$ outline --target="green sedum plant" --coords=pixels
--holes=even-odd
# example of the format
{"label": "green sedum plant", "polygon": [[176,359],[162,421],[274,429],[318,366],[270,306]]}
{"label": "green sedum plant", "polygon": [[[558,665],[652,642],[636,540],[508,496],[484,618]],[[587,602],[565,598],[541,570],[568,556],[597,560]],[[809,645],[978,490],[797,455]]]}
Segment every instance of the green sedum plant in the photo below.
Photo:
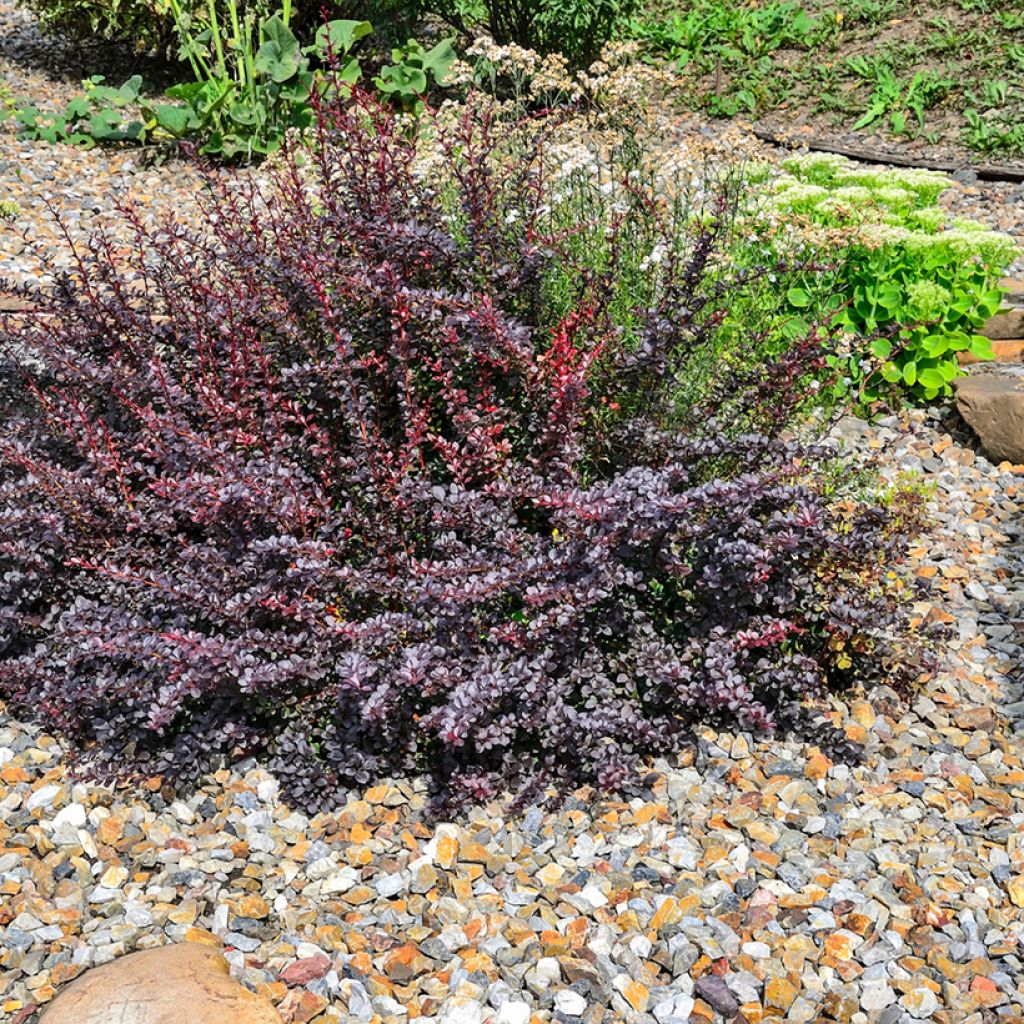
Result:
{"label": "green sedum plant", "polygon": [[[950,182],[945,175],[919,170],[868,169],[830,153],[796,156],[784,162],[784,174],[774,181],[774,193],[764,213],[769,221],[809,228],[809,237],[837,259],[830,288],[835,298],[837,326],[866,344],[854,345],[850,354],[833,356],[833,366],[842,374],[836,390],[841,397],[849,394],[865,402],[902,395],[927,403],[951,395],[951,383],[961,372],[957,355],[964,351],[983,359],[991,357],[990,343],[977,332],[1000,307],[1002,295],[997,283],[1017,252],[1012,239],[975,222],[949,218],[936,202]],[[790,306],[799,318],[818,301],[814,290],[797,285],[787,291]]]}

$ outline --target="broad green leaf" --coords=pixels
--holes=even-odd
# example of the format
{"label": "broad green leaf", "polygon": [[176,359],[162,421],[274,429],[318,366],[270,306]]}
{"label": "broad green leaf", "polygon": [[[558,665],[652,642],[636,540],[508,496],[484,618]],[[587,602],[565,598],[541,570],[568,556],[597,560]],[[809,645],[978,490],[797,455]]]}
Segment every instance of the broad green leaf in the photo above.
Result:
{"label": "broad green leaf", "polygon": [[893,288],[883,288],[876,294],[876,302],[888,311],[892,311],[900,306],[902,299],[902,294],[899,289]]}
{"label": "broad green leaf", "polygon": [[159,127],[176,138],[183,138],[195,124],[195,118],[190,108],[166,104],[161,104],[151,109],[152,116]]}
{"label": "broad green leaf", "polygon": [[903,366],[902,371],[902,376],[904,383],[910,386],[914,385],[917,380],[917,366],[914,361],[910,361]]}
{"label": "broad green leaf", "polygon": [[989,360],[994,358],[994,354],[990,340],[980,335],[975,335],[970,339],[969,351],[976,357],[983,360]]}
{"label": "broad green leaf", "polygon": [[120,134],[121,124],[121,116],[117,111],[110,109],[103,109],[92,114],[88,120],[88,131],[98,141],[112,140]]}
{"label": "broad green leaf", "polygon": [[807,291],[800,287],[794,286],[789,289],[787,293],[787,299],[790,304],[796,308],[807,308],[811,303],[811,297]]}
{"label": "broad green leaf", "polygon": [[321,57],[325,57],[330,53],[337,57],[345,57],[358,40],[372,33],[372,25],[367,21],[339,19],[329,22],[318,29],[314,44],[307,52],[314,52]]}
{"label": "broad green leaf", "polygon": [[261,30],[264,41],[256,54],[253,65],[256,72],[268,76],[275,82],[285,82],[299,71],[303,60],[298,40],[281,18],[275,14],[263,23]]}
{"label": "broad green leaf", "polygon": [[871,352],[878,358],[883,360],[888,359],[892,351],[892,344],[888,339],[882,338],[877,338],[871,343],[870,348]]}
{"label": "broad green leaf", "polygon": [[790,340],[805,337],[808,333],[810,329],[810,325],[807,320],[801,317],[795,317],[785,323],[782,330],[784,337]]}
{"label": "broad green leaf", "polygon": [[166,89],[166,94],[169,98],[182,100],[188,102],[196,100],[205,87],[207,83],[197,81],[177,84]]}
{"label": "broad green leaf", "polygon": [[422,67],[431,74],[437,86],[442,86],[446,83],[452,64],[456,61],[457,56],[450,40],[445,38],[422,56]]}
{"label": "broad green leaf", "polygon": [[293,80],[283,83],[280,87],[280,98],[290,105],[306,105],[309,97],[314,80],[313,72],[305,71],[295,76]]}
{"label": "broad green leaf", "polygon": [[132,76],[119,87],[116,91],[117,101],[123,104],[130,104],[136,102],[143,89],[143,80],[141,76],[136,74]]}

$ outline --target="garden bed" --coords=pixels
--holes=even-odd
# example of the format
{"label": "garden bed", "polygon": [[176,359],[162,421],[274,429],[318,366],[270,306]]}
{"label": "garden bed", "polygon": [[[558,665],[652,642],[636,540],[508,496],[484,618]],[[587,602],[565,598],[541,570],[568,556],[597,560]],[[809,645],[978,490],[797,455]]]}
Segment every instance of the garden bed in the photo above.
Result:
{"label": "garden bed", "polygon": [[[437,206],[423,170],[362,193],[349,160],[370,153],[413,162],[399,131],[385,149],[339,113],[354,149],[327,161],[337,193],[374,199],[373,217],[324,193],[299,217],[309,180],[284,176],[282,206],[242,193],[230,212],[273,209],[286,258],[254,246],[243,215],[206,221],[197,187],[268,180],[281,165],[202,176],[190,162],[149,165],[140,151],[82,150],[0,134],[3,198],[18,207],[0,227],[0,276],[8,287],[42,285],[48,316],[27,335],[43,363],[12,356],[47,411],[66,405],[75,415],[26,418],[15,394],[4,479],[8,546],[20,555],[4,635],[28,638],[3,668],[22,709],[0,709],[0,1018],[30,1024],[74,976],[129,952],[174,941],[223,946],[235,977],[276,1004],[287,1024],[430,1019],[449,1024],[765,1021],[971,1021],[1024,1015],[1024,471],[988,460],[949,407],[839,420],[818,452],[799,443],[778,408],[800,411],[798,436],[819,420],[799,401],[810,370],[828,377],[813,323],[804,355],[731,343],[763,313],[728,267],[699,254],[723,233],[719,217],[687,222],[683,236],[659,235],[641,164],[622,179],[641,197],[632,214],[654,232],[606,279],[590,260],[607,240],[637,242],[621,225],[564,247],[576,277],[529,248],[552,209],[512,181],[513,207]],[[610,350],[636,379],[665,383],[640,355],[716,336],[691,310],[723,292],[738,302],[724,317],[722,418],[768,435],[713,433],[684,417],[685,439],[625,431],[580,470],[580,455],[636,396],[579,368]],[[787,156],[742,131],[677,120],[657,107],[652,129],[680,180],[703,192],[709,165],[741,162],[770,193]],[[617,663],[620,619],[607,615],[602,586],[631,610],[631,627],[685,678],[703,619],[737,645],[694,682],[693,743],[681,741],[683,712],[649,698],[663,684],[640,642]],[[962,175],[939,197],[941,206],[1024,240],[1019,189]],[[779,190],[798,228],[842,232],[855,168],[839,167],[835,183],[787,180]],[[66,102],[59,66],[25,71],[38,41],[24,16],[1,7],[0,66],[40,101]],[[685,537],[662,562],[707,560],[685,587],[652,570],[654,603],[636,583],[646,516]],[[925,251],[943,211],[915,209],[900,185],[859,178],[867,209],[905,218]],[[50,287],[94,226],[111,228],[114,245],[74,272],[106,296],[82,309]],[[353,407],[382,395],[375,451],[340,424],[355,373],[374,369]],[[187,261],[152,228],[166,215],[224,231]],[[671,756],[618,757],[632,738],[588,689],[587,670],[608,674],[603,698]],[[624,201],[578,138],[566,146],[588,202]],[[376,458],[418,530],[379,512],[359,459]],[[889,638],[857,618],[893,606],[908,614],[891,662],[860,668]],[[314,675],[366,730],[367,761],[307,687]],[[779,300],[806,309],[816,268],[780,266]],[[155,314],[104,277],[110,258],[162,299]],[[737,612],[772,574],[782,582],[762,592],[801,624]],[[524,696],[508,704],[499,662],[522,653]],[[76,771],[84,755],[101,774],[131,756],[132,778],[102,785]],[[486,240],[477,254],[496,278],[481,285],[454,222]],[[593,631],[583,664],[564,653],[575,616]],[[501,559],[510,538],[530,555],[531,588]],[[536,700],[537,682],[576,732],[521,707]],[[410,324],[422,360],[386,343],[393,323]],[[956,280],[963,316],[978,320],[985,291]],[[391,187],[431,226],[392,222]],[[309,657],[314,643],[353,661],[349,677]],[[805,685],[806,673],[842,680],[855,659],[865,685]],[[476,720],[464,694],[505,711],[499,725]],[[226,766],[189,779],[218,736]],[[573,401],[604,386],[600,409],[572,420]],[[403,773],[385,776],[388,736],[401,739]],[[488,294],[487,314],[461,305],[470,281]],[[509,274],[531,284],[535,258],[551,272],[540,288],[508,287]],[[489,571],[512,599],[493,602],[476,581]],[[930,634],[936,666],[921,674],[916,640]],[[615,349],[621,323],[654,348]],[[467,679],[446,682],[437,636]],[[141,202],[136,226],[118,216],[115,197]],[[644,288],[663,272],[682,305]],[[67,475],[61,439],[89,453]],[[644,667],[643,685],[613,675],[619,663]],[[22,292],[0,296],[0,314],[32,303]],[[705,367],[695,358],[684,383],[698,394]],[[695,246],[677,267],[665,237]],[[26,719],[47,714],[65,731],[56,737]],[[397,359],[400,400],[392,405],[385,385]],[[244,311],[227,349],[217,327]],[[844,352],[838,375],[871,374]],[[548,667],[565,656],[578,690]],[[874,343],[879,309],[873,298],[864,337]],[[725,509],[748,548],[714,520]],[[523,810],[495,789],[522,785]],[[518,250],[523,212],[538,231]],[[907,186],[931,196],[935,180],[909,177]],[[537,385],[502,391],[503,372]],[[455,162],[472,186],[483,166]],[[345,328],[322,341],[341,304]],[[370,106],[370,122],[386,132],[394,124]],[[508,457],[516,488],[492,468]],[[925,526],[903,547],[920,505]],[[57,484],[29,503],[38,478]],[[917,383],[900,368],[895,391]],[[446,486],[424,485],[425,464]],[[530,350],[530,329],[552,345]],[[885,220],[899,246],[909,235]]]}

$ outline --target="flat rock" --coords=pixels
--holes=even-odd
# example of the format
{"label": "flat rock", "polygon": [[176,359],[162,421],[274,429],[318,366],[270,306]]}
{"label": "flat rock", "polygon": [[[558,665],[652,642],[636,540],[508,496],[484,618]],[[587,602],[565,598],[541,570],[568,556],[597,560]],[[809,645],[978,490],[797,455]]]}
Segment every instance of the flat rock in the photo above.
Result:
{"label": "flat rock", "polygon": [[1024,463],[1024,377],[992,373],[970,375],[955,382],[957,407],[964,419],[976,433],[987,453],[996,461],[1008,461],[1015,464]]}
{"label": "flat rock", "polygon": [[1017,339],[1024,335],[1024,308],[1013,308],[1001,312],[990,318],[982,328],[980,333],[991,340]]}
{"label": "flat rock", "polygon": [[134,953],[89,971],[76,980],[56,998],[41,1020],[41,1024],[282,1024],[282,1019],[271,1003],[249,991],[229,976],[228,964],[219,951],[211,947],[185,943],[166,946]]}

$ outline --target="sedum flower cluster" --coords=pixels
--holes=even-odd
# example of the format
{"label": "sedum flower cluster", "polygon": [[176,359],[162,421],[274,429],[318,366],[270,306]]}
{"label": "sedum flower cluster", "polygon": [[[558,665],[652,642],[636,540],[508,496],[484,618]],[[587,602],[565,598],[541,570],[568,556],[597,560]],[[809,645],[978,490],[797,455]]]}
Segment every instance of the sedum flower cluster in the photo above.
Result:
{"label": "sedum flower cluster", "polygon": [[[945,175],[929,171],[866,168],[835,154],[798,154],[782,163],[782,172],[758,171],[769,197],[753,215],[758,233],[778,248],[788,246],[804,253],[814,251],[838,262],[831,287],[843,306],[837,322],[847,332],[850,353],[833,367],[841,372],[839,391],[866,401],[904,395],[926,402],[951,395],[951,382],[960,374],[960,352],[986,359],[991,347],[977,332],[1000,305],[998,282],[1018,252],[1014,239],[974,221],[951,218],[937,202],[951,182]],[[806,309],[811,301],[799,291],[800,309]]]}

